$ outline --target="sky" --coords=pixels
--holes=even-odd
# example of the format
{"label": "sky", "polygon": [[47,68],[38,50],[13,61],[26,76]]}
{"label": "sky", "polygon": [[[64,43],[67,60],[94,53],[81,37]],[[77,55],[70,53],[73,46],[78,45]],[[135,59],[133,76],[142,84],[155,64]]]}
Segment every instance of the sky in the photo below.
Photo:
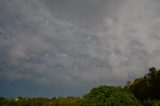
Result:
{"label": "sky", "polygon": [[101,85],[124,85],[128,80],[132,80],[141,76],[148,72],[149,67],[154,66],[158,68],[160,67],[160,15],[160,0],[0,0],[0,87],[0,96],[9,97],[24,96],[31,97],[42,96],[46,97],[61,96],[80,96],[86,93],[93,87]]}

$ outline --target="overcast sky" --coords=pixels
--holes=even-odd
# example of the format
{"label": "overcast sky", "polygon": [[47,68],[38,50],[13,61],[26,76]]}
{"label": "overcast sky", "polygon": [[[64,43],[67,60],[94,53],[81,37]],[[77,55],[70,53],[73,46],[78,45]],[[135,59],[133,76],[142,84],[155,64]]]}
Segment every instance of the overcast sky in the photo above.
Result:
{"label": "overcast sky", "polygon": [[0,0],[0,86],[0,96],[10,97],[21,96],[47,96],[45,97],[73,95],[77,96],[82,95],[88,91],[92,87],[104,84],[111,84],[115,85],[120,84],[125,84],[127,80],[131,80],[147,73],[149,67],[153,66],[160,68],[160,9],[160,0]]}

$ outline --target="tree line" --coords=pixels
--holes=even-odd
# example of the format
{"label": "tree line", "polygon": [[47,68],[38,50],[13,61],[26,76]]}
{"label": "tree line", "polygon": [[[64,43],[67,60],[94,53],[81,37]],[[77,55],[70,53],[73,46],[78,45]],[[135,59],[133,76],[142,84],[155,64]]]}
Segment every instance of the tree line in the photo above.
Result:
{"label": "tree line", "polygon": [[0,97],[0,106],[77,106],[79,104],[80,98],[80,97],[71,96],[69,97],[57,97],[59,98],[54,97],[50,98],[40,97],[28,98],[30,97],[19,97],[21,96],[18,97],[9,99],[7,98]]}
{"label": "tree line", "polygon": [[103,85],[96,87],[93,88],[87,93],[81,97],[76,97],[72,96],[68,97],[57,97],[59,98],[54,97],[49,99],[49,98],[40,97],[34,98],[19,97],[11,99],[9,99],[1,97],[0,100],[0,106],[160,106],[160,70],[155,69],[157,68],[151,67],[153,68],[150,68],[148,73],[143,76],[143,77],[135,79],[134,81],[128,81],[125,86],[111,86]]}

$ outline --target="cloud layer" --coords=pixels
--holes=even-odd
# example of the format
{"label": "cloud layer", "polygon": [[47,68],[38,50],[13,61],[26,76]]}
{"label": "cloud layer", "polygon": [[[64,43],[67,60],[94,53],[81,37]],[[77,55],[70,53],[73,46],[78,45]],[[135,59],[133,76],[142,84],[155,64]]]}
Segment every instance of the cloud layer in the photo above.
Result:
{"label": "cloud layer", "polygon": [[118,83],[127,79],[133,78],[143,74],[148,67],[153,66],[160,67],[159,63],[160,61],[160,30],[159,32],[160,24],[160,15],[158,11],[160,10],[160,2],[157,0],[120,0],[80,0],[82,1],[74,0],[59,0],[61,1],[53,0],[48,0],[44,1],[40,0],[1,0],[0,3],[0,74],[0,79],[17,80],[26,79],[42,84],[65,86],[73,86],[91,84]]}

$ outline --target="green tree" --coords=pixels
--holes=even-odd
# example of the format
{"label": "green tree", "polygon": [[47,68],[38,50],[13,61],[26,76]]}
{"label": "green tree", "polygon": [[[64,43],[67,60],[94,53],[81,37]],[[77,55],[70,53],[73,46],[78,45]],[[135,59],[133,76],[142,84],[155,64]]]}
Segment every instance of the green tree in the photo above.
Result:
{"label": "green tree", "polygon": [[137,79],[136,79],[130,88],[133,93],[137,98],[141,100],[148,99],[149,96],[150,98],[151,91],[149,86],[148,85],[147,79],[146,81],[144,78],[139,78]]}
{"label": "green tree", "polygon": [[93,88],[88,94],[84,95],[80,103],[81,106],[142,106],[140,102],[134,97],[134,95],[128,92],[125,92],[121,87],[107,86],[98,86],[100,87]]}
{"label": "green tree", "polygon": [[160,70],[157,70],[153,67],[149,69],[149,73],[147,73],[144,77],[136,79],[132,85],[130,87],[131,91],[133,92],[136,97],[142,100],[146,100],[150,98],[151,99],[160,99],[160,83],[159,85],[160,79]]}

